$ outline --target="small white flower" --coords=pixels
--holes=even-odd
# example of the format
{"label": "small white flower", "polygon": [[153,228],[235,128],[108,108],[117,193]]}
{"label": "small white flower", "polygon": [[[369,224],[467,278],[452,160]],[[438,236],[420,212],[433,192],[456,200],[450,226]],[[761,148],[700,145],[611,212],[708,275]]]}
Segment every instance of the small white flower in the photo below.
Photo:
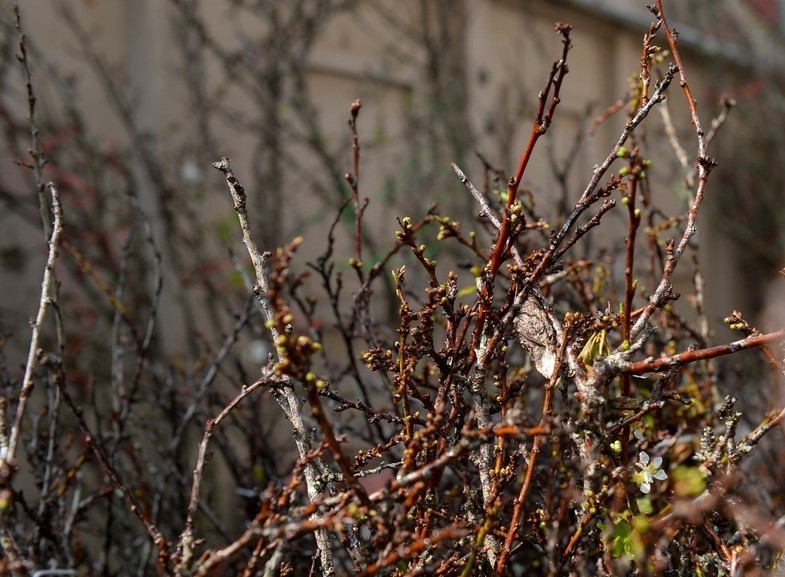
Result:
{"label": "small white flower", "polygon": [[646,452],[642,451],[639,454],[639,462],[635,465],[642,470],[633,474],[633,480],[644,494],[650,493],[652,483],[654,479],[661,480],[667,479],[667,475],[665,471],[660,468],[662,464],[662,457],[656,457],[652,460]]}

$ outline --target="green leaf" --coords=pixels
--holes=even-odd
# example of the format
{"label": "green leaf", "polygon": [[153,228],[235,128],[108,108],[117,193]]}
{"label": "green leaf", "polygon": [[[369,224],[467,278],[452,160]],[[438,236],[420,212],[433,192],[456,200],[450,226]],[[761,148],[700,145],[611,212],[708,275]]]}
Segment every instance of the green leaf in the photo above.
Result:
{"label": "green leaf", "polygon": [[685,498],[693,498],[703,493],[706,488],[706,483],[703,475],[698,467],[691,467],[682,465],[673,470],[671,475],[674,485],[674,492],[678,497]]}
{"label": "green leaf", "polygon": [[651,498],[648,496],[636,499],[639,509],[642,513],[646,515],[650,515],[654,513],[654,509]]}

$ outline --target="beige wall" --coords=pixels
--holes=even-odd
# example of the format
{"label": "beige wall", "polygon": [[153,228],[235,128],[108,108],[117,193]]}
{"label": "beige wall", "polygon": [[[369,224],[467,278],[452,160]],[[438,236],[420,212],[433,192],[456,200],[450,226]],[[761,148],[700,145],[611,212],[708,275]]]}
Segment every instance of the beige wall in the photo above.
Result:
{"label": "beige wall", "polygon": [[[468,126],[474,138],[473,145],[510,173],[527,139],[537,93],[561,47],[552,29],[554,20],[569,21],[575,26],[570,68],[551,135],[557,156],[566,154],[589,102],[596,114],[625,94],[630,76],[638,72],[641,36],[649,19],[643,1],[533,1],[471,0],[460,5],[465,12],[465,54],[468,95]],[[447,204],[457,194],[465,194],[457,183],[451,191],[438,187],[418,195],[422,205],[401,207],[385,193],[386,174],[406,175],[413,118],[421,117],[427,108],[422,50],[380,15],[374,2],[362,2],[358,12],[335,17],[319,36],[310,57],[308,83],[323,134],[342,160],[341,173],[351,168],[346,123],[350,101],[361,95],[365,101],[360,123],[363,145],[362,193],[371,198],[367,226],[391,241],[396,216],[415,215],[435,199]],[[78,15],[102,56],[117,67],[135,101],[139,126],[162,137],[165,149],[176,151],[195,139],[195,123],[186,86],[181,82],[177,38],[169,29],[173,9],[166,0],[73,0]],[[24,23],[34,47],[64,75],[73,78],[78,101],[98,141],[128,143],[128,138],[97,80],[81,59],[74,37],[58,16],[51,0],[26,0],[23,4]],[[287,145],[299,164],[286,174],[283,218],[290,232],[305,233],[307,242],[321,249],[324,229],[313,222],[326,222],[332,214],[311,194],[324,167],[302,143],[293,138]],[[716,248],[724,242],[704,216],[701,222],[702,257],[709,280],[707,294],[714,317],[724,316],[740,293]],[[218,118],[212,121],[220,154],[232,157],[235,171],[249,188],[264,186],[253,178],[258,167],[252,138],[222,127]],[[242,30],[250,36],[265,34],[263,22],[233,18],[226,2],[203,2],[204,20],[223,49],[236,49],[235,31]],[[221,183],[203,158],[173,154],[179,163],[195,162],[204,170],[203,192],[196,210],[209,226],[233,215]],[[624,115],[618,115],[600,129],[577,158],[570,182],[575,197],[584,186],[593,165],[603,158],[624,122]],[[536,190],[553,189],[544,141],[524,182]],[[702,79],[702,64],[686,55],[690,79],[700,96],[720,81]],[[227,77],[219,63],[208,59],[204,79],[218,94]],[[242,111],[255,109],[247,97],[227,84],[220,100]],[[661,163],[651,172],[663,192],[680,179],[669,164]],[[394,16],[413,23],[419,17],[416,2],[395,2]],[[19,296],[19,310],[32,310],[36,274]],[[670,105],[676,118],[686,119],[683,98],[673,89]],[[481,180],[478,161],[469,157],[464,168],[472,179]],[[700,101],[705,124],[709,122],[714,94]],[[26,224],[4,225],[4,235],[23,235]],[[41,89],[42,101],[55,107],[56,96]],[[165,297],[173,304],[179,294],[169,286]],[[147,207],[155,214],[157,199],[143,198]],[[445,162],[443,182],[454,182]],[[177,321],[167,327],[176,341]],[[679,206],[669,191],[668,206]],[[695,148],[688,129],[684,141]],[[17,177],[13,186],[30,185]],[[35,69],[39,81],[47,72]],[[378,2],[388,10],[393,3]],[[40,249],[40,241],[27,246]]]}

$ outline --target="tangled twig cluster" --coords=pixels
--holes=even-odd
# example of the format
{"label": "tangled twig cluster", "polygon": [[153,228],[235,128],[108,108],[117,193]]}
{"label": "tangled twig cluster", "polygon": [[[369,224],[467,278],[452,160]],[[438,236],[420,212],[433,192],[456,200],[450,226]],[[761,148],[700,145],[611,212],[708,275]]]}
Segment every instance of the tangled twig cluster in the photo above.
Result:
{"label": "tangled twig cluster", "polygon": [[[53,219],[46,229],[49,254],[22,387],[12,399],[3,398],[3,416],[15,402],[15,417],[0,430],[0,545],[7,570],[32,573],[42,568],[43,558],[58,559],[73,575],[95,545],[74,537],[74,527],[88,525],[92,502],[117,496],[110,515],[133,514],[145,530],[125,547],[146,552],[110,550],[111,555],[137,559],[140,576],[154,569],[161,575],[283,575],[300,573],[378,575],[624,574],[629,572],[734,574],[773,569],[785,545],[782,526],[769,527],[743,507],[744,493],[733,484],[764,436],[782,423],[785,409],[773,410],[742,436],[735,397],[720,393],[717,358],[748,349],[762,350],[774,371],[785,373],[782,347],[785,329],[761,335],[735,311],[727,322],[743,339],[710,347],[696,260],[694,319],[677,313],[674,275],[696,246],[697,220],[714,163],[676,40],[659,0],[651,9],[655,21],[644,38],[640,72],[624,128],[562,221],[548,223],[522,195],[522,182],[538,142],[556,119],[571,46],[571,26],[556,24],[563,48],[542,89],[527,145],[511,178],[485,161],[482,190],[455,164],[452,168],[478,204],[479,223],[493,240],[486,246],[466,225],[432,208],[419,219],[400,217],[397,238],[385,256],[372,255],[364,244],[366,201],[360,197],[360,100],[350,107],[353,167],[345,177],[351,191],[329,231],[325,250],[304,275],[294,265],[301,238],[270,254],[257,247],[245,190],[225,157],[213,165],[224,174],[254,272],[253,297],[201,382],[186,389],[193,403],[179,406],[169,437],[133,436],[144,415],[134,414],[144,387],[168,387],[168,376],[149,378],[150,332],[130,339],[136,354],[134,379],[119,384],[111,407],[113,434],[101,436],[100,402],[88,420],[69,374],[55,264],[68,224],[55,185],[50,185]],[[221,433],[233,423],[257,423],[263,409],[254,399],[268,399],[285,415],[296,451],[289,474],[273,478],[237,457],[226,457],[226,466],[252,486],[239,533],[224,526],[211,506],[210,447],[232,441]],[[647,172],[653,170],[642,135],[656,108],[661,110],[676,78],[685,96],[698,149],[691,165],[674,130],[667,130],[693,196],[687,212],[667,217],[657,208]],[[252,318],[260,318],[273,345],[257,379],[249,378],[216,406],[203,404],[229,347]],[[42,506],[35,512],[16,482],[24,465],[18,451],[27,426],[39,427],[27,404],[34,387],[49,387],[55,430],[61,401],[71,414],[74,438],[61,444],[50,434],[47,451],[25,444]],[[624,278],[614,285],[607,259],[574,256],[593,230],[603,229],[620,202],[628,224],[619,259],[624,265]],[[336,247],[337,222],[352,209],[353,253],[344,272]],[[373,305],[386,283],[397,304],[396,325],[388,329]],[[176,451],[196,428],[196,463],[175,467]],[[40,333],[49,308],[56,319],[55,352],[46,352]],[[74,479],[92,471],[100,477],[95,493],[84,497]],[[448,264],[437,261],[438,245],[453,243],[462,255]],[[159,444],[156,463],[142,463],[142,440]],[[171,520],[161,513],[174,493],[181,516]],[[134,322],[115,296],[117,326]],[[32,168],[42,185],[41,156],[35,150]],[[331,328],[316,320],[325,308],[335,317]],[[315,277],[326,296],[318,300],[308,284]],[[726,105],[712,126],[712,139],[729,111]],[[669,49],[671,65],[656,42],[663,35]],[[73,496],[70,516],[63,496]]]}

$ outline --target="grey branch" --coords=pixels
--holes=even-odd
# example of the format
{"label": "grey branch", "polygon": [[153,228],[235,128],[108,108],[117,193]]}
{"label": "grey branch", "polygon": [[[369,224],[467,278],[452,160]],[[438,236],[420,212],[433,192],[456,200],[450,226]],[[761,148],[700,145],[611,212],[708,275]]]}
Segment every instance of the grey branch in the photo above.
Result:
{"label": "grey branch", "polygon": [[[55,281],[55,273],[54,268],[58,253],[59,242],[63,227],[63,215],[58,192],[54,184],[50,182],[48,185],[52,199],[52,208],[54,216],[54,222],[51,235],[48,242],[49,248],[42,283],[38,311],[35,319],[32,324],[32,334],[24,377],[15,419],[10,431],[10,438],[6,446],[0,448],[0,459],[11,464],[15,463],[15,456],[23,419],[26,411],[28,399],[34,387],[33,372],[42,352],[39,348],[40,335],[49,305],[52,303],[52,293]],[[0,443],[5,444],[5,439],[1,439]]]}
{"label": "grey branch", "polygon": [[[274,319],[274,311],[268,297],[269,291],[269,284],[266,271],[266,262],[270,253],[261,253],[252,237],[247,213],[245,189],[233,174],[229,158],[224,157],[212,166],[224,173],[240,223],[244,242],[252,261],[258,285],[254,291],[269,321]],[[300,459],[307,463],[305,470],[306,487],[308,497],[312,502],[319,494],[319,476],[318,469],[326,467],[319,459],[308,459],[313,448],[300,409],[304,401],[299,399],[292,388],[287,387],[282,389],[282,394],[277,399],[293,428],[293,435]],[[315,534],[321,562],[323,575],[334,575],[335,571],[331,552],[329,536],[326,529],[318,529]],[[180,543],[193,548],[193,537],[184,533]],[[278,333],[274,326],[270,328],[273,340],[277,341]]]}

